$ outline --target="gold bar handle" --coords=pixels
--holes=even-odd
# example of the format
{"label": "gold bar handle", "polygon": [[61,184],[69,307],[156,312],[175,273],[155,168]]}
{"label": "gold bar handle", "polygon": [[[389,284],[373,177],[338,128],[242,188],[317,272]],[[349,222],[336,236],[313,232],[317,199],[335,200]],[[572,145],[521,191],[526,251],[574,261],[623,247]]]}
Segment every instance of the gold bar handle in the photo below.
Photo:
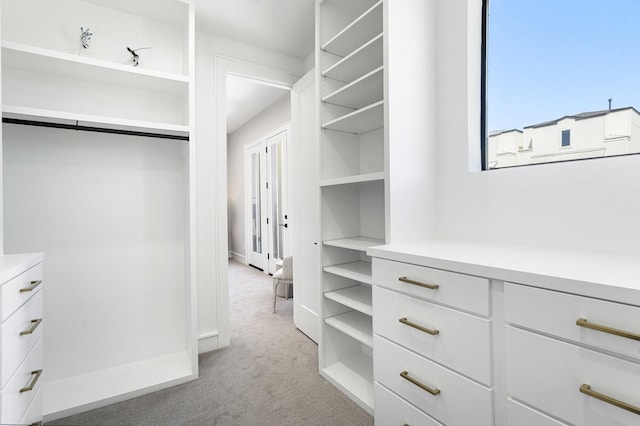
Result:
{"label": "gold bar handle", "polygon": [[421,287],[430,289],[434,290],[439,288],[439,284],[433,284],[423,283],[419,281],[413,280],[406,277],[401,277],[397,279],[402,282],[414,285]]}
{"label": "gold bar handle", "polygon": [[20,293],[29,292],[33,291],[36,288],[43,283],[42,282],[41,280],[37,280],[35,281],[31,281],[30,283],[30,287],[19,289]]}
{"label": "gold bar handle", "polygon": [[41,368],[40,370],[36,370],[31,372],[31,375],[34,376],[31,382],[28,386],[21,389],[20,388],[20,393],[29,392],[27,391],[32,391],[39,379],[43,371]]}
{"label": "gold bar handle", "polygon": [[425,333],[432,335],[438,335],[440,330],[436,329],[429,329],[419,325],[410,321],[405,317],[399,319],[399,322],[419,330]]}
{"label": "gold bar handle", "polygon": [[588,322],[586,318],[580,318],[576,321],[576,325],[590,329],[606,333],[611,334],[630,339],[640,341],[640,334],[637,334],[597,324]]}
{"label": "gold bar handle", "polygon": [[29,335],[33,333],[42,322],[43,320],[41,317],[40,319],[32,320],[30,326],[27,330],[20,332],[20,336]]}
{"label": "gold bar handle", "polygon": [[423,384],[414,378],[410,377],[407,371],[404,371],[400,373],[401,377],[419,387],[434,396],[440,394],[441,391],[438,389],[432,389],[429,387]]}
{"label": "gold bar handle", "polygon": [[592,390],[590,386],[586,384],[582,384],[580,388],[580,392],[589,396],[595,398],[604,402],[618,407],[639,415],[640,415],[640,408],[634,406],[605,395]]}
{"label": "gold bar handle", "polygon": [[39,421],[35,422],[29,425],[30,426],[42,426],[43,424],[43,422],[42,421]]}

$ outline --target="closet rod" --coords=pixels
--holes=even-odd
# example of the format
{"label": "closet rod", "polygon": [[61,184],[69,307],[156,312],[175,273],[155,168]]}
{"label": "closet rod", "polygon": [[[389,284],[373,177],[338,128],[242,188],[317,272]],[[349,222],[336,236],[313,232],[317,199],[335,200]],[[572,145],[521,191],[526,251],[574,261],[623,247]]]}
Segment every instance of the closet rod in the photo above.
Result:
{"label": "closet rod", "polygon": [[3,117],[2,123],[54,128],[57,128],[71,130],[105,133],[136,136],[185,141],[189,141],[189,137],[185,136],[173,135],[157,133],[136,131],[128,130],[104,128],[88,126],[58,123],[44,122],[29,120],[6,118]]}

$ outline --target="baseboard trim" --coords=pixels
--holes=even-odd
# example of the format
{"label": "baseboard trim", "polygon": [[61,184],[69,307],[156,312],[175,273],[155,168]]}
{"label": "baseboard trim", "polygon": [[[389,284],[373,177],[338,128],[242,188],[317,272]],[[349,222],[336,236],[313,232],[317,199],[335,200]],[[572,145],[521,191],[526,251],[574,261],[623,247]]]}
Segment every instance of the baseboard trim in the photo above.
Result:
{"label": "baseboard trim", "polygon": [[245,256],[232,251],[230,251],[230,257],[234,260],[246,265],[248,264]]}
{"label": "baseboard trim", "polygon": [[214,351],[220,348],[219,337],[219,332],[211,332],[198,336],[198,353],[201,354],[209,352]]}

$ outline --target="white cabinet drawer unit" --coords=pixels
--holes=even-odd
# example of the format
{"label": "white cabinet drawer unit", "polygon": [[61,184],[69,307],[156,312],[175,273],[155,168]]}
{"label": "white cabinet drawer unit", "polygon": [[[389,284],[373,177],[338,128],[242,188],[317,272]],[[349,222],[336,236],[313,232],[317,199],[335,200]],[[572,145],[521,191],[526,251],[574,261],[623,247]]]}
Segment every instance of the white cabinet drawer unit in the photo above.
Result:
{"label": "white cabinet drawer unit", "polygon": [[0,390],[0,424],[19,424],[34,425],[41,424],[42,418],[43,333],[43,324],[42,255],[2,255],[0,259]]}

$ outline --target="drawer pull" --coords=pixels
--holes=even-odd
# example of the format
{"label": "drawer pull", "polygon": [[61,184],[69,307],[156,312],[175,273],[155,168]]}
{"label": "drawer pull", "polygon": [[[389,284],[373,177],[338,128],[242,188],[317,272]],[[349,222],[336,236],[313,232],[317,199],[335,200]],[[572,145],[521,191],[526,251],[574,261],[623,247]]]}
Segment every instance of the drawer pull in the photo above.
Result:
{"label": "drawer pull", "polygon": [[580,318],[576,321],[576,325],[587,328],[606,333],[611,334],[630,339],[640,341],[640,335],[638,334],[616,329],[601,325],[593,323],[588,322],[587,319]]}
{"label": "drawer pull", "polygon": [[41,317],[40,319],[32,320],[30,326],[27,330],[20,332],[20,336],[29,335],[33,333],[42,322],[43,320]]}
{"label": "drawer pull", "polygon": [[402,282],[434,290],[439,288],[439,284],[432,284],[424,283],[410,279],[406,277],[401,277],[397,279]]}
{"label": "drawer pull", "polygon": [[440,394],[440,390],[438,389],[432,389],[429,387],[423,384],[417,380],[409,376],[408,371],[404,371],[400,373],[401,377],[419,387],[434,396]]}
{"label": "drawer pull", "polygon": [[31,382],[28,386],[21,389],[20,388],[20,393],[29,392],[27,391],[32,391],[39,379],[43,371],[41,368],[40,370],[36,370],[31,372],[31,374],[33,378]]}
{"label": "drawer pull", "polygon": [[37,280],[35,281],[31,281],[30,283],[30,287],[19,289],[20,293],[29,292],[33,291],[36,288],[43,283],[42,282],[41,280]]}
{"label": "drawer pull", "polygon": [[618,400],[603,394],[591,390],[590,386],[586,384],[582,384],[580,388],[580,392],[589,396],[595,398],[604,402],[618,407],[634,413],[640,415],[640,408],[634,406]]}
{"label": "drawer pull", "polygon": [[38,421],[33,423],[32,423],[28,426],[42,426],[43,424],[43,422],[42,421]]}
{"label": "drawer pull", "polygon": [[399,319],[399,322],[419,330],[425,333],[432,335],[438,335],[440,330],[436,329],[429,329],[419,325],[410,321],[405,317]]}

